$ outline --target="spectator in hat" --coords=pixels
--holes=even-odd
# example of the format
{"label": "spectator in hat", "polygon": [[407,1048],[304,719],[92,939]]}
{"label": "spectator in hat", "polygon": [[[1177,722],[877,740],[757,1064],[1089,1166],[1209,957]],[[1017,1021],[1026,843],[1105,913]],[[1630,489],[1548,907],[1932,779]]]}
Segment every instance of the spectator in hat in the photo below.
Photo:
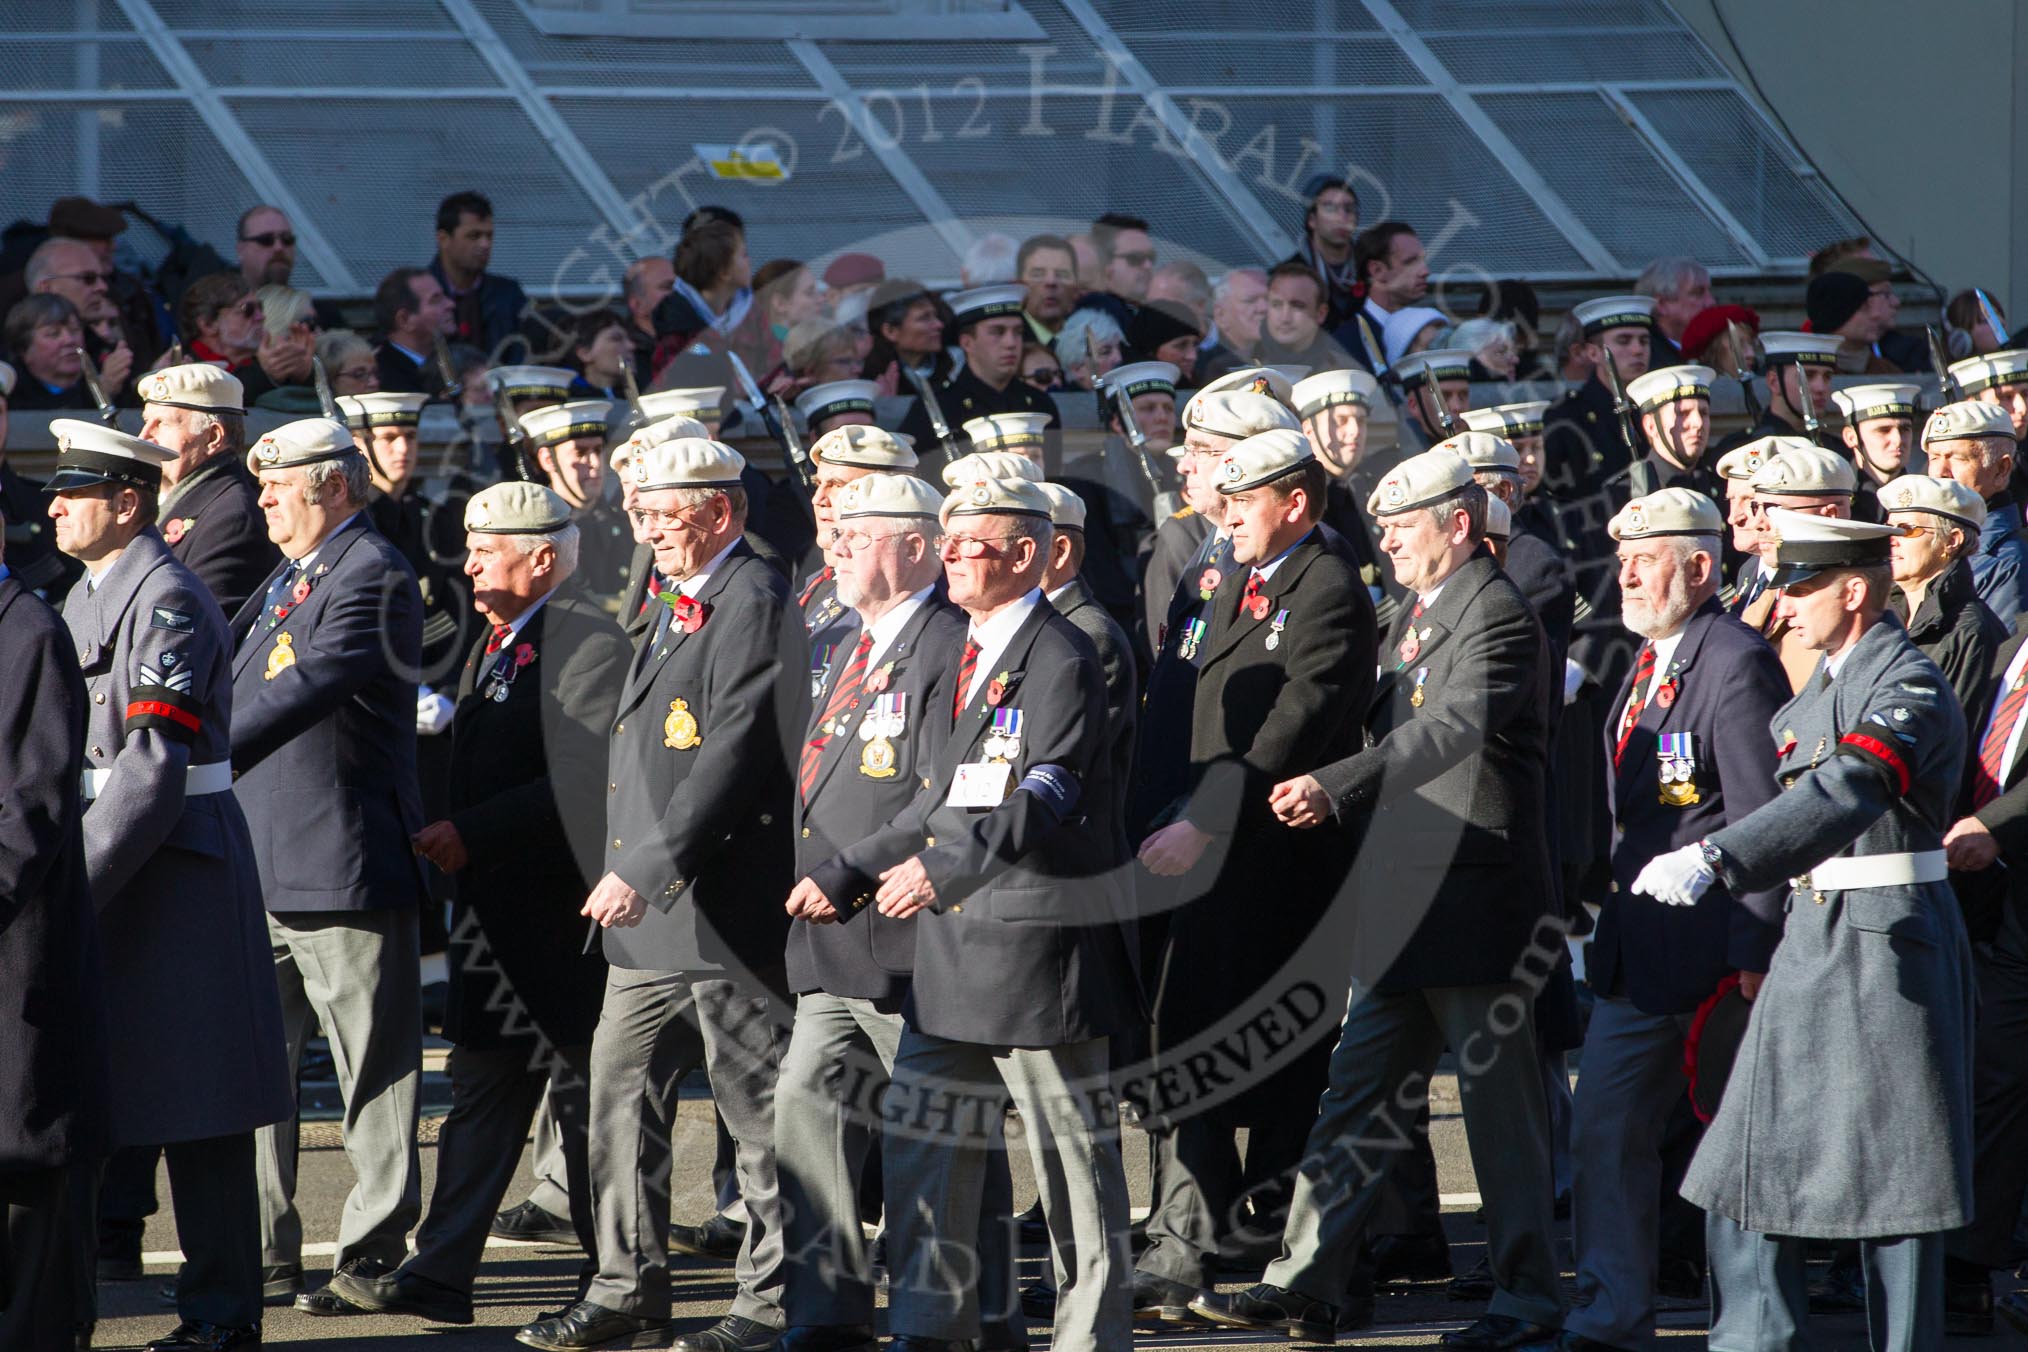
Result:
{"label": "spectator in hat", "polygon": [[529,304],[519,281],[488,271],[494,244],[494,211],[488,198],[473,190],[449,194],[438,206],[435,220],[437,252],[427,270],[452,303],[451,337],[479,346],[497,360],[512,360],[516,354],[501,352],[509,339],[522,339],[518,346],[525,352],[527,344],[521,330],[522,317]]}
{"label": "spectator in hat", "polygon": [[1654,299],[1655,307],[1651,331],[1652,366],[1671,366],[1680,360],[1697,360],[1681,351],[1684,331],[1692,319],[1714,304],[1709,270],[1692,258],[1673,256],[1654,260],[1642,272],[1634,284],[1634,293]]}
{"label": "spectator in hat", "polygon": [[13,357],[19,375],[9,403],[13,409],[90,409],[96,406],[83,378],[82,363],[78,352],[84,340],[84,326],[73,304],[58,294],[32,294],[15,303],[0,326],[0,346]]}
{"label": "spectator in hat", "polygon": [[1047,345],[1054,339],[1075,306],[1078,294],[1076,256],[1069,242],[1056,235],[1040,234],[1022,242],[1016,258],[1016,278],[1023,286],[1026,293],[1023,310],[1031,335],[1037,342]]}
{"label": "spectator in hat", "polygon": [[1359,219],[1358,195],[1343,177],[1318,174],[1305,187],[1304,237],[1302,247],[1286,261],[1304,264],[1318,280],[1326,305],[1325,329],[1334,331],[1357,315],[1364,295],[1353,254]]}
{"label": "spectator in hat", "polygon": [[1269,274],[1267,315],[1264,321],[1264,335],[1256,355],[1260,364],[1305,366],[1311,372],[1346,369],[1356,364],[1350,354],[1324,331],[1329,302],[1316,275],[1307,264],[1294,260],[1277,265]]}
{"label": "spectator in hat", "polygon": [[1424,248],[1413,227],[1398,221],[1384,221],[1359,234],[1354,246],[1355,272],[1366,290],[1364,309],[1369,322],[1376,328],[1384,327],[1390,315],[1421,300],[1428,294],[1430,271]]}
{"label": "spectator in hat", "polygon": [[23,273],[28,292],[61,296],[76,309],[83,326],[83,342],[99,366],[102,383],[109,397],[123,394],[136,366],[134,350],[128,343],[111,289],[115,273],[90,244],[74,239],[51,237],[31,253]]}
{"label": "spectator in hat", "polygon": [[433,393],[441,381],[434,371],[434,347],[438,338],[450,338],[455,322],[454,305],[432,272],[403,266],[390,272],[375,291],[374,304],[375,320],[384,340],[375,352],[380,389],[392,392]]}
{"label": "spectator in hat", "polygon": [[854,252],[837,255],[825,269],[822,278],[824,291],[834,310],[847,297],[863,294],[886,280],[885,266],[879,258],[869,254]]}
{"label": "spectator in hat", "polygon": [[1199,351],[1200,380],[1207,382],[1253,363],[1262,335],[1267,306],[1267,274],[1262,268],[1236,268],[1222,275],[1213,287],[1211,306],[1212,327]]}
{"label": "spectator in hat", "polygon": [[1448,323],[1441,311],[1427,307],[1415,306],[1405,308],[1389,316],[1381,331],[1381,341],[1387,365],[1391,368],[1404,357],[1437,345],[1437,339]]}
{"label": "spectator in hat", "polygon": [[1683,362],[1704,363],[1724,372],[1735,373],[1742,369],[1740,354],[1734,352],[1730,334],[1730,325],[1737,323],[1749,334],[1757,335],[1760,330],[1760,317],[1749,307],[1728,304],[1709,306],[1692,317],[1677,342]]}
{"label": "spectator in hat", "polygon": [[658,254],[635,259],[624,271],[622,286],[622,302],[627,315],[628,332],[637,381],[651,378],[657,339],[652,316],[657,306],[670,292],[674,278],[674,268],[670,258]]}
{"label": "spectator in hat", "polygon": [[118,318],[118,326],[129,348],[135,353],[135,371],[150,369],[168,341],[171,317],[167,307],[149,283],[134,274],[117,268],[114,257],[114,239],[128,227],[124,212],[116,207],[102,206],[82,197],[60,199],[52,205],[48,223],[50,237],[82,242],[93,251],[109,280],[109,293]]}
{"label": "spectator in hat", "polygon": [[1888,331],[1897,304],[1889,282],[1878,283],[1884,289],[1878,297],[1867,281],[1851,272],[1835,268],[1810,281],[1805,297],[1809,332],[1840,337],[1841,343],[1837,355],[1837,369],[1844,374],[1894,374],[1904,369],[1881,354],[1878,342]]}
{"label": "spectator in hat", "polygon": [[1203,324],[1185,305],[1173,300],[1151,300],[1138,310],[1128,327],[1126,335],[1127,345],[1137,360],[1166,362],[1178,367],[1180,384],[1194,387],[1199,343],[1203,335]]}

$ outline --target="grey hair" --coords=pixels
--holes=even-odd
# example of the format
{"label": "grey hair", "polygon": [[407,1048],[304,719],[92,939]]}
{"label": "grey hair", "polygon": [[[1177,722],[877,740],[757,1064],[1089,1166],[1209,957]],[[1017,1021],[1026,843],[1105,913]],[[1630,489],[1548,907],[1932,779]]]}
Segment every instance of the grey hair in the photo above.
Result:
{"label": "grey hair", "polygon": [[219,411],[191,409],[186,411],[192,428],[199,435],[207,434],[214,425],[223,429],[224,443],[215,454],[231,455],[235,458],[245,458],[245,415]]}
{"label": "grey hair", "polygon": [[1016,515],[1010,517],[1010,529],[1015,537],[1035,540],[1039,555],[1046,559],[1054,534],[1054,527],[1049,519],[1028,515]]}
{"label": "grey hair", "polygon": [[697,487],[677,487],[672,490],[676,495],[677,509],[685,509],[702,504],[714,496],[724,496],[734,518],[743,525],[747,518],[749,507],[746,491],[741,487],[725,488]]}
{"label": "grey hair", "polygon": [[318,339],[315,351],[327,367],[334,370],[356,353],[363,352],[370,355],[373,350],[372,344],[354,331],[343,329],[326,331]]}
{"label": "grey hair", "polygon": [[1450,336],[1450,345],[1468,350],[1476,354],[1478,350],[1496,340],[1503,337],[1511,343],[1517,340],[1517,326],[1510,321],[1476,317],[1460,322]]}
{"label": "grey hair", "polygon": [[961,279],[967,287],[1011,283],[1017,280],[1016,262],[1019,248],[1017,242],[1005,234],[994,232],[981,236],[967,250],[961,262]]}
{"label": "grey hair", "polygon": [[1559,368],[1568,360],[1573,350],[1584,343],[1582,324],[1573,310],[1566,313],[1557,328],[1552,345],[1552,359]]}
{"label": "grey hair", "polygon": [[1073,311],[1063,324],[1054,341],[1054,347],[1060,361],[1084,360],[1087,339],[1094,348],[1101,340],[1109,339],[1124,342],[1124,333],[1117,321],[1111,316],[1100,310],[1087,308]]}
{"label": "grey hair", "polygon": [[1709,270],[1693,258],[1681,256],[1670,256],[1654,260],[1641,273],[1635,283],[1635,293],[1644,297],[1673,298],[1691,285],[1709,283]]}
{"label": "grey hair", "polygon": [[333,480],[341,480],[354,507],[364,507],[370,488],[370,473],[365,457],[356,452],[330,459],[314,462],[304,466],[302,486],[303,500],[314,505],[321,497],[325,486]]}
{"label": "grey hair", "polygon": [[1249,277],[1266,284],[1266,270],[1255,267],[1242,267],[1229,270],[1220,276],[1213,287],[1213,299],[1221,303],[1229,297],[1231,285],[1234,281],[1242,277]]}
{"label": "grey hair", "polygon": [[263,327],[269,339],[285,338],[293,326],[312,317],[315,311],[311,297],[303,291],[285,285],[267,284],[258,288],[252,296],[263,305]]}
{"label": "grey hair", "polygon": [[578,568],[582,532],[575,522],[566,524],[553,532],[534,534],[513,534],[499,537],[509,542],[520,556],[528,557],[540,546],[549,545],[555,553],[557,578],[559,582],[568,579]]}
{"label": "grey hair", "polygon": [[57,266],[56,257],[67,250],[91,248],[83,241],[63,236],[50,236],[29,255],[24,266],[23,278],[26,289],[32,292],[42,282],[55,275]]}
{"label": "grey hair", "polygon": [[1440,528],[1444,527],[1449,517],[1457,511],[1464,511],[1468,519],[1468,540],[1476,544],[1486,538],[1487,490],[1475,481],[1427,508],[1433,523]]}

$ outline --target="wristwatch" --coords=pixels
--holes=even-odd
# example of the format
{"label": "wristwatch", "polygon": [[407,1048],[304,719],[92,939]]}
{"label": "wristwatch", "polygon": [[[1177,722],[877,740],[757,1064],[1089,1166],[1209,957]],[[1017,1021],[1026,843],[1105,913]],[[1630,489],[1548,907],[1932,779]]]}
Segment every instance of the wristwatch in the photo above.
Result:
{"label": "wristwatch", "polygon": [[1706,865],[1716,874],[1720,871],[1723,860],[1722,851],[1707,839],[1702,839],[1696,843],[1701,856]]}

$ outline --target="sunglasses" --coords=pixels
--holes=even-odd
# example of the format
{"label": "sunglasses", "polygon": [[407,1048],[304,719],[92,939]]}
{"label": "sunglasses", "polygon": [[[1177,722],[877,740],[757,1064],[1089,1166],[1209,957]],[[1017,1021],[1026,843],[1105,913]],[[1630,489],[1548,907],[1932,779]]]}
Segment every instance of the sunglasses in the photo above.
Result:
{"label": "sunglasses", "polygon": [[258,300],[249,299],[240,302],[230,308],[236,310],[242,317],[250,319],[261,316],[264,312],[264,303]]}
{"label": "sunglasses", "polygon": [[1135,266],[1144,266],[1152,264],[1157,256],[1153,250],[1132,252],[1119,252],[1112,256],[1117,260]]}
{"label": "sunglasses", "polygon": [[293,232],[281,231],[272,231],[238,237],[241,242],[252,242],[264,247],[272,248],[278,244],[293,248],[297,242],[297,237]]}
{"label": "sunglasses", "polygon": [[113,278],[113,274],[109,272],[87,271],[73,274],[58,274],[61,278],[69,280],[76,280],[89,287],[105,284],[109,285]]}

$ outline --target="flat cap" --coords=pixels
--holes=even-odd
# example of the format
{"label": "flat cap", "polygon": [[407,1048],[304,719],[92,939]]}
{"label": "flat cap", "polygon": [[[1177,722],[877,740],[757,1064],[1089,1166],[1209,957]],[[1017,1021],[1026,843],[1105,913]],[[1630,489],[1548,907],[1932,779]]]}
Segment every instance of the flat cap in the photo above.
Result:
{"label": "flat cap", "polygon": [[1106,373],[1103,378],[1108,386],[1130,399],[1146,393],[1163,393],[1174,396],[1181,375],[1180,368],[1170,362],[1149,360],[1121,365]]}
{"label": "flat cap", "polygon": [[1913,419],[1917,411],[1918,386],[1911,384],[1876,384],[1856,386],[1833,391],[1831,398],[1849,424],[1881,418],[1900,418]]}
{"label": "flat cap", "polygon": [[1952,363],[1946,370],[1967,397],[1998,385],[2028,383],[2028,349],[2017,348],[1993,352]]}
{"label": "flat cap", "polygon": [[956,488],[946,497],[940,509],[940,521],[947,526],[954,517],[990,514],[1027,516],[1048,520],[1052,519],[1052,504],[1039,481],[1020,478],[999,477],[981,479]]}
{"label": "flat cap", "polygon": [[685,416],[666,416],[636,430],[612,449],[609,455],[609,464],[616,473],[622,471],[639,451],[664,442],[684,438],[709,439],[709,429],[701,421]]}
{"label": "flat cap", "polygon": [[538,400],[544,402],[560,402],[567,399],[570,387],[576,377],[576,372],[566,368],[532,365],[507,365],[493,368],[486,377],[492,387],[502,390],[513,401]]}
{"label": "flat cap", "polygon": [[675,416],[688,417],[715,429],[722,420],[725,386],[661,390],[643,394],[640,401],[643,413],[651,423]]}
{"label": "flat cap", "polygon": [[824,419],[842,414],[856,412],[871,415],[875,410],[879,389],[877,382],[855,379],[822,383],[811,387],[796,398],[795,406],[807,424],[813,426]]}
{"label": "flat cap", "polygon": [[1821,334],[1779,330],[1765,332],[1760,335],[1761,346],[1770,362],[1800,362],[1804,365],[1835,368],[1842,340],[1837,334]]}
{"label": "flat cap", "polygon": [[176,459],[176,453],[156,443],[109,428],[100,423],[59,417],[48,424],[58,443],[57,469],[43,487],[51,493],[109,482],[151,491],[160,488],[161,466]]}
{"label": "flat cap", "polygon": [[218,413],[241,414],[245,412],[243,383],[224,369],[206,362],[174,365],[142,375],[136,384],[137,392],[144,403]]}
{"label": "flat cap", "polygon": [[1487,499],[1484,533],[1487,538],[1502,541],[1510,541],[1512,532],[1512,514],[1505,501],[1490,494]]}
{"label": "flat cap", "polygon": [[571,523],[571,510],[565,499],[545,486],[525,481],[502,481],[484,489],[467,500],[463,524],[467,531],[499,535],[552,533]]}
{"label": "flat cap", "polygon": [[976,451],[1002,450],[1017,446],[1043,446],[1050,415],[1043,413],[1001,413],[981,416],[965,421],[961,429]]}
{"label": "flat cap", "polygon": [[1380,480],[1367,503],[1368,512],[1377,516],[1389,516],[1429,507],[1448,498],[1474,483],[1472,465],[1453,451],[1431,450],[1402,460]]}
{"label": "flat cap", "polygon": [[100,204],[85,196],[69,196],[57,199],[51,205],[46,224],[51,235],[69,239],[92,240],[110,239],[126,230],[129,225],[121,209]]}
{"label": "flat cap", "polygon": [[942,472],[943,483],[954,489],[981,480],[997,478],[1019,478],[1040,483],[1042,476],[1042,469],[1026,456],[1017,452],[999,451],[981,451],[960,457],[946,464]]}
{"label": "flat cap", "polygon": [[1578,321],[1586,338],[1593,338],[1613,328],[1626,327],[1645,327],[1651,322],[1656,304],[1654,298],[1640,295],[1616,295],[1585,301],[1573,307],[1572,313]]}
{"label": "flat cap", "polygon": [[1549,401],[1541,400],[1499,405],[1467,411],[1458,416],[1468,430],[1497,433],[1509,438],[1542,434]]}
{"label": "flat cap", "polygon": [[1667,488],[1631,501],[1608,522],[1607,531],[1615,541],[1670,536],[1721,537],[1725,532],[1726,524],[1716,503],[1705,494],[1690,488]]}
{"label": "flat cap", "polygon": [[1425,370],[1433,371],[1437,380],[1468,380],[1474,353],[1463,349],[1426,349],[1419,352],[1405,354],[1393,363],[1393,371],[1403,383],[1422,379]]}
{"label": "flat cap", "polygon": [[816,463],[887,471],[915,469],[919,463],[911,437],[894,434],[875,426],[863,424],[849,424],[826,431],[812,446],[809,453]]}
{"label": "flat cap", "polygon": [[1293,405],[1301,418],[1309,418],[1329,407],[1342,404],[1353,404],[1370,407],[1379,396],[1379,384],[1374,376],[1358,367],[1317,373],[1297,382],[1293,388]]}
{"label": "flat cap", "polygon": [[248,449],[246,461],[249,470],[254,473],[337,459],[359,453],[347,424],[322,417],[293,421],[264,434]]}
{"label": "flat cap", "polygon": [[1475,472],[1493,472],[1520,475],[1520,455],[1511,442],[1493,433],[1465,431],[1440,442],[1430,449],[1449,451],[1464,458]]}
{"label": "flat cap", "polygon": [[1273,396],[1250,389],[1201,391],[1187,405],[1183,421],[1185,428],[1237,441],[1276,429],[1300,431],[1300,420],[1287,403]]}
{"label": "flat cap", "polygon": [[336,401],[348,427],[358,431],[378,427],[413,427],[419,424],[423,408],[431,397],[422,393],[380,391],[355,395],[337,396]]}
{"label": "flat cap", "polygon": [[1767,439],[1781,443],[1765,459],[1750,481],[1754,492],[1781,495],[1834,497],[1851,495],[1857,488],[1856,473],[1851,463],[1841,455],[1824,449],[1802,438],[1779,437]]}
{"label": "flat cap", "polygon": [[571,401],[534,410],[518,419],[532,448],[554,446],[566,441],[596,438],[604,442],[610,433],[609,420],[613,406],[611,401],[594,399]]}
{"label": "flat cap", "polygon": [[677,488],[729,489],[740,486],[740,477],[746,462],[737,450],[709,438],[679,437],[636,449],[630,465],[630,473],[638,492]]}
{"label": "flat cap", "polygon": [[1060,484],[1045,481],[1038,485],[1049,500],[1052,525],[1058,529],[1070,529],[1082,531],[1085,526],[1087,511],[1084,501],[1078,493]]}
{"label": "flat cap", "polygon": [[886,278],[884,262],[878,257],[860,252],[847,252],[834,257],[821,276],[825,288],[834,289],[877,284]]}
{"label": "flat cap", "polygon": [[1000,284],[975,288],[954,293],[945,298],[954,316],[956,327],[961,329],[988,319],[1021,315],[1026,292],[1020,284]]}
{"label": "flat cap", "polygon": [[1771,585],[1787,586],[1828,570],[1875,566],[1890,562],[1890,541],[1903,530],[1900,526],[1826,517],[1779,508],[1769,508],[1770,540],[1773,550]]}
{"label": "flat cap", "polygon": [[1981,528],[1987,513],[1984,499],[1970,488],[1950,480],[1931,476],[1908,474],[1888,481],[1878,490],[1878,501],[1888,517],[1907,512],[1924,512],[1954,520],[1975,534]]}
{"label": "flat cap", "polygon": [[1968,400],[1944,405],[1931,413],[1922,433],[1922,445],[1926,448],[1936,442],[1980,438],[2006,438],[2010,443],[2014,436],[2012,419],[1999,404]]}
{"label": "flat cap", "polygon": [[840,495],[837,516],[841,519],[864,517],[920,517],[935,519],[939,517],[945,496],[932,485],[914,474],[874,472],[848,484]]}
{"label": "flat cap", "polygon": [[1223,494],[1245,492],[1296,472],[1316,460],[1308,438],[1298,430],[1275,428],[1243,439],[1228,449],[1221,458],[1215,479],[1216,489]]}
{"label": "flat cap", "polygon": [[1709,399],[1711,383],[1716,373],[1711,367],[1695,364],[1682,364],[1647,371],[1627,383],[1626,394],[1640,412],[1645,413],[1682,399]]}

